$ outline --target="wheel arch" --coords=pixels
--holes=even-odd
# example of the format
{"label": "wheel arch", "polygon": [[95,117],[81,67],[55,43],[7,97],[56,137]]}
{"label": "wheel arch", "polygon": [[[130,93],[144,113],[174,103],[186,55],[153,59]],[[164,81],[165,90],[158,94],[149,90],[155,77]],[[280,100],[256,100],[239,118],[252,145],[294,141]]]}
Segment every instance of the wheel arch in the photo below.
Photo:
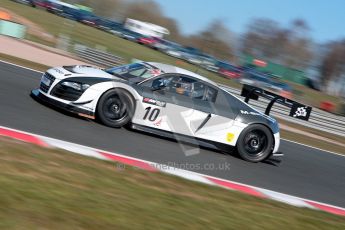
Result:
{"label": "wheel arch", "polygon": [[99,101],[102,97],[104,95],[110,91],[118,89],[118,90],[122,90],[123,91],[131,97],[134,103],[134,112],[135,110],[137,105],[137,101],[138,99],[134,96],[132,92],[124,87],[118,86],[110,88],[109,88],[101,93],[98,97],[95,103],[96,103],[95,107],[94,108],[95,112],[95,116],[97,120],[97,112],[96,112],[98,108],[99,104]]}
{"label": "wheel arch", "polygon": [[[242,131],[239,135],[241,135],[244,130],[248,127],[254,125],[261,125],[267,127],[271,134],[271,137],[273,141],[272,152],[276,143],[275,142],[274,133],[272,127],[271,127],[267,124],[263,122],[255,121],[256,122],[249,123]],[[235,146],[237,146],[239,138],[237,138]]]}
{"label": "wheel arch", "polygon": [[[236,143],[236,148],[237,152],[241,158],[247,161],[255,163],[262,161],[272,156],[276,144],[275,139],[274,132],[270,126],[264,123],[260,122],[252,122],[245,127],[242,131]],[[259,145],[260,141],[257,141],[257,134],[251,134],[255,130],[261,130],[261,132],[265,133],[268,139],[265,145]],[[245,140],[247,133],[253,135],[254,139],[251,139],[256,141],[257,145],[251,147],[247,145]],[[268,136],[270,133],[271,137]]]}

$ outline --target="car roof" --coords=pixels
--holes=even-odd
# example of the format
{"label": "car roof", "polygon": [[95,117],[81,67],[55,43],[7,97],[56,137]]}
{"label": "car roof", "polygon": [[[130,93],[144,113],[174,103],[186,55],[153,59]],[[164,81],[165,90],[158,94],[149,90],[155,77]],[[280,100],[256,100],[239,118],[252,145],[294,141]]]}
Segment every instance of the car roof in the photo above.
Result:
{"label": "car roof", "polygon": [[178,73],[186,75],[191,76],[198,79],[208,83],[214,86],[218,87],[218,84],[214,82],[207,78],[195,73],[188,70],[186,70],[182,68],[167,64],[160,63],[156,62],[147,62],[147,63],[160,69],[165,73]]}

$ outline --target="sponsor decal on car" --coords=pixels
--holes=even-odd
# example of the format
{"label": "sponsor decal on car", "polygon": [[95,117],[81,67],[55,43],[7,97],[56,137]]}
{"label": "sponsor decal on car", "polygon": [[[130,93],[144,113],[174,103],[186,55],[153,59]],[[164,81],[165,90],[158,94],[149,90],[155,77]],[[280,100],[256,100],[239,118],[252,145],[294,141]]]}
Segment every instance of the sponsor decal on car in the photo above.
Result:
{"label": "sponsor decal on car", "polygon": [[151,68],[150,73],[152,76],[157,76],[161,74],[161,70],[159,69],[152,69]]}
{"label": "sponsor decal on car", "polygon": [[162,118],[160,118],[160,119],[154,122],[153,125],[160,127],[158,126],[160,126],[162,122]]}
{"label": "sponsor decal on car", "polygon": [[235,134],[231,133],[227,133],[226,139],[228,142],[232,142],[235,136]]}
{"label": "sponsor decal on car", "polygon": [[166,106],[166,102],[159,101],[151,98],[144,97],[143,100],[144,103],[155,105],[162,107],[165,107]]}
{"label": "sponsor decal on car", "polygon": [[305,107],[301,107],[297,108],[297,109],[294,115],[293,114],[294,117],[299,116],[303,116],[304,118],[307,114],[306,109]]}
{"label": "sponsor decal on car", "polygon": [[64,72],[57,68],[55,68],[51,69],[60,74],[64,74]]}
{"label": "sponsor decal on car", "polygon": [[293,104],[289,115],[295,118],[301,119],[302,120],[306,120],[306,122],[309,118],[312,108],[308,106],[306,106],[299,104],[295,103],[297,104]]}
{"label": "sponsor decal on car", "polygon": [[273,118],[267,115],[262,113],[254,112],[251,111],[249,112],[245,110],[240,110],[241,114],[248,115],[258,116],[262,116],[266,118],[272,122],[276,122],[277,121]]}
{"label": "sponsor decal on car", "polygon": [[259,116],[263,115],[262,114],[255,112],[249,112],[244,110],[240,110],[241,114],[255,115]]}

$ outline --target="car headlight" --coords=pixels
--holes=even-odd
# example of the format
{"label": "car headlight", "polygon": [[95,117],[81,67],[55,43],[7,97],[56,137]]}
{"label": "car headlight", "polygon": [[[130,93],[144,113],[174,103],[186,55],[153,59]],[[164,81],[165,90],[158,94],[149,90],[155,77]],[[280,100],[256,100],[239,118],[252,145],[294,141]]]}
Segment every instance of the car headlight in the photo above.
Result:
{"label": "car headlight", "polygon": [[65,81],[61,83],[61,85],[72,88],[78,91],[84,91],[91,86],[88,84],[81,83],[77,82],[67,81]]}

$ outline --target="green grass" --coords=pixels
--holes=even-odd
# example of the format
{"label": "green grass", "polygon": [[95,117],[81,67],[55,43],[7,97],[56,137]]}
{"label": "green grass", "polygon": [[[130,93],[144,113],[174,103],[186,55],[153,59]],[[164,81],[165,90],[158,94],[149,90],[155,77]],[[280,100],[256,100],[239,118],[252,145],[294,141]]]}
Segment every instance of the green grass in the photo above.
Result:
{"label": "green grass", "polygon": [[[322,140],[322,136],[320,139],[316,139],[305,135],[289,131],[281,129],[280,132],[281,137],[287,140],[289,140],[303,144],[311,146],[329,151],[335,152],[336,153],[345,155],[345,147]],[[329,135],[327,136],[331,136],[333,135]],[[339,143],[343,143],[343,140],[342,142]]]}
{"label": "green grass", "polygon": [[[278,118],[277,119],[280,124],[283,124],[293,128],[319,136],[320,137],[324,137],[328,139],[335,140],[333,141],[339,142],[345,144],[344,141],[344,137],[337,135],[333,135],[327,132],[326,132],[312,128],[311,128],[294,123]],[[345,149],[344,150],[345,152]]]}
{"label": "green grass", "polygon": [[32,62],[28,60],[23,59],[8,55],[1,53],[0,54],[0,60],[10,62],[15,64],[20,65],[37,70],[42,71],[46,71],[49,67],[45,65],[33,62]]}
{"label": "green grass", "polygon": [[128,166],[119,168],[117,163],[98,160],[72,154],[62,151],[42,148],[9,139],[0,138],[0,220],[0,229],[7,229],[123,229],[275,229],[309,229],[345,229],[345,218],[306,208],[298,208],[274,201],[257,198],[220,188],[197,183],[159,173],[152,173],[137,169]]}
{"label": "green grass", "polygon": [[289,131],[282,129],[280,130],[280,134],[282,138],[300,143],[312,146],[318,148],[334,152],[345,155],[345,147],[341,145],[338,145],[334,143],[328,142],[325,140],[326,138],[335,141],[339,143],[345,144],[344,141],[344,137],[337,135],[332,134],[322,131],[304,126],[290,122],[287,121],[282,119],[277,119],[279,123],[279,124],[283,124],[292,128],[293,128],[315,135],[319,137],[319,139],[305,135]]}

